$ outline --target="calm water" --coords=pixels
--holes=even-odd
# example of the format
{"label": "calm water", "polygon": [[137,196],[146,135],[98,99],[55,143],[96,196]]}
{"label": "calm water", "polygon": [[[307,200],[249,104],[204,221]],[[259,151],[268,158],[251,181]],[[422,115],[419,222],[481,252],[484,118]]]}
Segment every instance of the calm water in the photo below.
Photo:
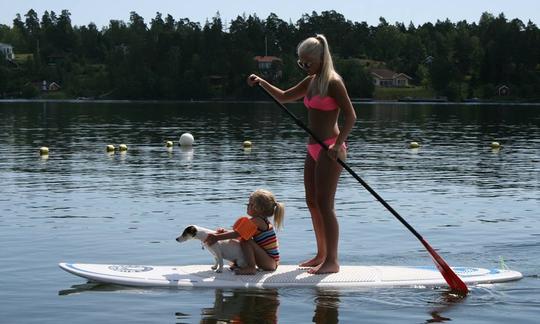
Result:
{"label": "calm water", "polygon": [[[451,266],[498,267],[502,257],[508,266],[525,274],[521,281],[473,288],[467,299],[456,299],[444,289],[403,288],[399,289],[327,290],[285,288],[276,290],[136,289],[90,284],[57,268],[58,261],[72,262],[177,265],[212,262],[210,256],[195,241],[180,246],[173,240],[188,223],[209,227],[228,226],[242,213],[250,191],[262,187],[272,190],[286,205],[285,230],[279,233],[283,263],[298,263],[314,253],[315,247],[309,215],[303,201],[302,167],[305,154],[305,134],[272,103],[111,104],[99,103],[1,103],[0,108],[0,323],[215,323],[219,322],[346,323],[427,323],[451,321],[455,323],[536,323],[540,311],[540,106],[384,105],[355,104],[359,121],[350,138],[349,164],[435,247]],[[343,265],[432,265],[430,258],[418,241],[348,174],[343,174],[337,194],[337,211],[341,227],[340,258]],[[192,150],[165,149],[164,141],[177,140],[182,132],[191,132],[197,141]],[[107,154],[105,145],[127,143],[128,153]],[[292,111],[302,118],[307,117],[301,105],[291,105]],[[49,159],[39,157],[39,146],[50,147]],[[496,152],[488,146],[495,139],[505,146]],[[243,140],[251,140],[254,146],[249,152],[242,149]],[[411,141],[421,142],[421,148],[413,151],[406,146]]]}

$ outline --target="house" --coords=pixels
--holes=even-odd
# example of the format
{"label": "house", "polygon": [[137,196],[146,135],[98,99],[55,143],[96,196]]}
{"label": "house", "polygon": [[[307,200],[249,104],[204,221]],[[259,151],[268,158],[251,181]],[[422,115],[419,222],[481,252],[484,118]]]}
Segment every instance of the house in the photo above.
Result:
{"label": "house", "polygon": [[268,56],[255,56],[254,59],[257,65],[260,74],[264,77],[270,79],[274,81],[279,79],[282,75],[282,70],[283,62],[280,58],[273,56]]}
{"label": "house", "polygon": [[409,81],[413,79],[406,74],[397,72],[384,68],[376,68],[370,70],[375,86],[384,87],[409,87]]}
{"label": "house", "polygon": [[61,88],[61,86],[57,83],[53,81],[53,82],[50,83],[47,88],[47,91],[59,91]]}
{"label": "house", "polygon": [[497,95],[500,96],[508,96],[510,93],[510,88],[508,86],[504,85],[500,85],[497,89]]}
{"label": "house", "polygon": [[4,43],[0,43],[0,55],[2,55],[4,56],[6,60],[13,60],[15,57],[13,51],[13,46],[9,44]]}
{"label": "house", "polygon": [[56,82],[50,82],[50,83],[45,80],[41,81],[37,81],[31,82],[26,83],[26,85],[30,85],[37,89],[38,91],[45,92],[53,92],[61,90],[61,86]]}

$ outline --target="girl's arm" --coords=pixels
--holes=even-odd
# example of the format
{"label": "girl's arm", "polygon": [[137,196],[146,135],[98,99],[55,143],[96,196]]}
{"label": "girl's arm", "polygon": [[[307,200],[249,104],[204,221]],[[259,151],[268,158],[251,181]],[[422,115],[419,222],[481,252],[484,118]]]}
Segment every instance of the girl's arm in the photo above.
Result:
{"label": "girl's arm", "polygon": [[253,85],[259,84],[266,90],[274,96],[278,101],[283,103],[296,101],[306,95],[312,76],[307,77],[300,82],[294,86],[286,90],[283,90],[271,84],[265,80],[254,74],[249,76],[247,81],[250,86],[255,86]]}
{"label": "girl's arm", "polygon": [[208,235],[204,242],[206,244],[209,246],[214,244],[218,241],[222,240],[238,238],[240,235],[236,232],[232,230],[231,230],[220,233],[212,234],[208,234]]}

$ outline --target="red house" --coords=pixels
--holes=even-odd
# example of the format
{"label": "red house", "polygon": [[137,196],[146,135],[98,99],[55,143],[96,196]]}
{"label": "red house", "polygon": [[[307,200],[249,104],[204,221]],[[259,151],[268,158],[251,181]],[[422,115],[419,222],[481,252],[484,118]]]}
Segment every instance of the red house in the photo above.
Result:
{"label": "red house", "polygon": [[282,75],[282,70],[283,62],[280,58],[273,56],[254,56],[254,60],[256,63],[260,74],[264,77],[268,79],[274,80],[278,80]]}

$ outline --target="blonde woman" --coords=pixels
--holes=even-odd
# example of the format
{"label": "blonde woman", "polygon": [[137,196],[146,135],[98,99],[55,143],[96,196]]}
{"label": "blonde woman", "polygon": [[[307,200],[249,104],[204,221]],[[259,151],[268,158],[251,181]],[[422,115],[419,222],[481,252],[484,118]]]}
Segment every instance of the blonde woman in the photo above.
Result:
{"label": "blonde woman", "polygon": [[270,216],[274,218],[274,224],[278,230],[282,227],[284,215],[284,204],[277,202],[275,197],[269,190],[259,189],[250,194],[247,210],[248,216],[240,217],[235,223],[232,230],[218,229],[216,234],[209,234],[204,243],[211,245],[220,240],[229,239],[240,239],[240,243],[246,260],[247,266],[243,268],[235,268],[235,274],[252,275],[256,273],[258,267],[263,270],[268,271],[272,271],[276,270],[279,264],[279,243],[273,225],[269,220]]}
{"label": "blonde woman", "polygon": [[[338,253],[339,227],[334,207],[334,199],[342,167],[335,161],[338,156],[343,162],[346,158],[347,147],[345,142],[356,120],[356,115],[342,79],[334,69],[333,62],[327,40],[323,35],[318,34],[301,42],[297,49],[299,67],[307,73],[307,77],[291,88],[284,90],[278,88],[256,75],[250,75],[247,82],[251,86],[257,84],[263,87],[282,103],[295,101],[302,98],[308,111],[309,127],[313,132],[327,144],[329,148],[327,152],[312,138],[308,139],[307,150],[304,168],[304,180],[306,200],[311,216],[317,244],[317,255],[299,265],[305,267],[312,267],[307,271],[314,274],[334,273],[339,271]],[[340,129],[338,125],[339,113],[343,113],[344,121]]]}

